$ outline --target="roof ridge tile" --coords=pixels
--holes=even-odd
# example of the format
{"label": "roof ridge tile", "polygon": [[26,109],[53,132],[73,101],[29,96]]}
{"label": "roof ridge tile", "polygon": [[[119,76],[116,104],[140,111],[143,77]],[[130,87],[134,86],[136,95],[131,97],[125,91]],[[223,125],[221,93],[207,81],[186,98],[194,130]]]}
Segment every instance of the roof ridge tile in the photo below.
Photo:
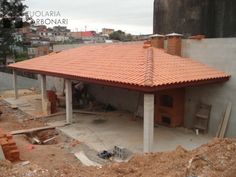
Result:
{"label": "roof ridge tile", "polygon": [[152,49],[151,47],[147,49],[146,63],[145,70],[145,79],[144,84],[147,86],[153,86],[153,47]]}

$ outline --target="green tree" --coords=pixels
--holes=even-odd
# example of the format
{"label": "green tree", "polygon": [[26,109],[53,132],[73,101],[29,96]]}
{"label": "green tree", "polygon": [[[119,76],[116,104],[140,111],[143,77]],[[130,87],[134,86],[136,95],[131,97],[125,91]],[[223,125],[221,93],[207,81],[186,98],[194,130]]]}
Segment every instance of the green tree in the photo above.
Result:
{"label": "green tree", "polygon": [[22,0],[0,0],[0,59],[5,65],[7,56],[13,56],[14,53],[12,49],[12,46],[17,45],[17,42],[14,37],[14,33],[16,32],[16,29],[22,27],[23,23],[22,18],[25,14],[25,9],[28,7],[22,3]]}
{"label": "green tree", "polygon": [[125,38],[125,32],[124,32],[120,30],[116,31],[113,32],[113,33],[109,35],[109,38],[113,40],[118,40],[123,41]]}
{"label": "green tree", "polygon": [[109,35],[109,38],[113,40],[126,41],[132,41],[133,38],[131,34],[127,34],[124,32],[120,30],[116,31],[113,32],[113,33]]}

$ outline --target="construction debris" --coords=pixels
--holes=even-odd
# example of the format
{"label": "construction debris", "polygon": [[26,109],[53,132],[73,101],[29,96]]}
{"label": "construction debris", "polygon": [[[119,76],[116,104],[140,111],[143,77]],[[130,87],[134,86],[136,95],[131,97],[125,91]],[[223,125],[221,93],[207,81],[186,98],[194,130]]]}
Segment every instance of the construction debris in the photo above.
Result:
{"label": "construction debris", "polygon": [[43,141],[43,144],[45,144],[56,139],[55,135],[54,137],[48,139]]}
{"label": "construction debris", "polygon": [[30,164],[30,162],[29,161],[26,161],[19,163],[23,166]]}
{"label": "construction debris", "polygon": [[49,130],[37,131],[36,132],[26,133],[27,137],[27,139],[31,142],[29,143],[41,145],[50,144],[57,144],[57,140],[56,140],[58,133],[56,130],[52,129]]}
{"label": "construction debris", "polygon": [[88,166],[101,166],[101,165],[97,163],[92,161],[87,157],[83,151],[75,153],[75,156],[80,160],[83,165]]}
{"label": "construction debris", "polygon": [[18,109],[18,106],[16,105],[11,105],[11,108],[14,109]]}
{"label": "construction debris", "polygon": [[30,163],[26,165],[22,165],[22,163],[21,163],[14,165],[12,164],[8,161],[0,161],[0,171],[1,177],[49,177],[51,176],[47,169],[44,169],[35,164],[32,164]]}
{"label": "construction debris", "polygon": [[39,131],[47,130],[54,129],[58,127],[62,127],[66,125],[67,124],[60,124],[62,125],[54,126],[47,126],[34,128],[28,129],[18,130],[10,132],[12,136],[13,135],[26,134],[27,134]]}
{"label": "construction debris", "polygon": [[103,151],[99,153],[98,152],[98,157],[102,158],[103,159],[110,159],[114,154],[111,153],[105,150]]}
{"label": "construction debris", "polygon": [[50,129],[54,129],[57,127],[53,126],[47,126],[43,127],[35,128],[27,129],[12,131],[11,133],[12,135],[27,134],[38,131],[46,130]]}
{"label": "construction debris", "polygon": [[114,153],[115,157],[117,157],[123,160],[125,160],[128,156],[128,150],[126,148],[118,146],[115,146],[114,149]]}

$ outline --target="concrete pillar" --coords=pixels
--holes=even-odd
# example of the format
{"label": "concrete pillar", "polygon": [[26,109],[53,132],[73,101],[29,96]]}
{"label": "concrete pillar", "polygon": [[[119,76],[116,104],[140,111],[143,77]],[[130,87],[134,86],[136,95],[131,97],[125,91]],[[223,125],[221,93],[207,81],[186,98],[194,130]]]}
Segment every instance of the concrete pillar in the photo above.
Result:
{"label": "concrete pillar", "polygon": [[46,76],[41,74],[40,75],[41,89],[41,93],[42,105],[42,109],[44,112],[45,108],[46,105],[45,105],[47,101],[46,85]]}
{"label": "concrete pillar", "polygon": [[143,146],[143,150],[145,153],[150,152],[152,152],[153,143],[154,135],[154,94],[144,94],[144,124],[143,129],[144,127]]}
{"label": "concrete pillar", "polygon": [[13,86],[15,99],[18,99],[18,95],[17,82],[17,75],[15,70],[13,70]]}
{"label": "concrete pillar", "polygon": [[73,116],[72,99],[72,84],[71,80],[67,79],[65,81],[66,97],[66,121],[68,124],[72,123]]}

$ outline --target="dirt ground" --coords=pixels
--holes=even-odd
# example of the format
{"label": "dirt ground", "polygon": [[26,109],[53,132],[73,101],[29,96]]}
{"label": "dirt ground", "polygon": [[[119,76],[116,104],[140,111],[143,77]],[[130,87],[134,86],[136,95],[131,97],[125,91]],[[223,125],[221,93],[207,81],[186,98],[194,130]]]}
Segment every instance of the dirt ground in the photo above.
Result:
{"label": "dirt ground", "polygon": [[[74,141],[61,135],[57,135],[57,144],[47,145],[33,145],[33,149],[30,150],[29,147],[30,144],[25,135],[15,135],[14,139],[20,151],[20,157],[22,161],[30,161],[30,165],[26,165],[28,169],[32,164],[34,170],[36,168],[35,165],[49,172],[49,176],[53,176],[56,170],[60,169],[62,165],[71,164],[80,165],[80,162],[76,159],[74,155],[69,152],[68,147],[75,146]],[[46,121],[37,121],[33,120],[25,121],[20,121],[24,116],[24,119],[31,118],[18,110],[13,109],[8,106],[0,101],[0,109],[3,113],[0,119],[0,129],[4,130],[5,132],[9,132],[14,130],[18,130],[32,128],[41,127],[46,125]],[[5,173],[1,173],[1,164],[0,166],[0,177],[11,176],[10,174],[2,175]],[[17,168],[21,167],[18,164]],[[15,168],[13,171],[17,171]],[[3,164],[8,164],[7,162]],[[4,170],[5,172],[8,170]],[[25,170],[21,170],[22,172]],[[26,166],[23,167],[26,168]]]}
{"label": "dirt ground", "polygon": [[[105,165],[101,167],[85,167],[77,160],[73,154],[69,152],[68,147],[75,145],[73,141],[61,135],[58,135],[57,140],[57,144],[47,145],[34,145],[31,151],[28,147],[29,143],[24,136],[14,136],[14,138],[20,151],[20,155],[22,160],[31,162],[28,164],[22,164],[22,162],[13,164],[7,161],[0,162],[0,177],[24,177],[28,176],[39,177],[99,177],[157,177],[201,177],[236,177],[236,139],[215,139],[208,143],[192,151],[188,151],[179,146],[175,151],[163,153],[153,153],[141,155],[137,154],[128,163],[113,163]],[[25,122],[19,122],[19,117],[27,116],[17,110],[13,110],[1,102],[0,103],[0,109],[3,113],[0,123],[0,128],[5,131],[9,131],[36,127],[45,126],[45,122],[32,120]]]}

